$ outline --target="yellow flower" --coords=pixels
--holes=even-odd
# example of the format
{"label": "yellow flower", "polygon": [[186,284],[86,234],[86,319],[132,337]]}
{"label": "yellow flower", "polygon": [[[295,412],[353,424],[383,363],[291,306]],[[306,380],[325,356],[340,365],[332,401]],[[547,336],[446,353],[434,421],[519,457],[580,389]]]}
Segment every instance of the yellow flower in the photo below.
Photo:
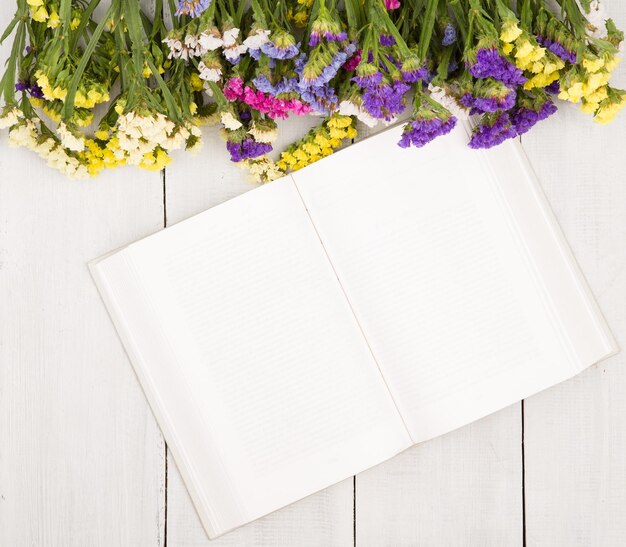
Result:
{"label": "yellow flower", "polygon": [[318,154],[320,151],[320,147],[314,143],[305,143],[302,145],[302,149],[307,153],[311,155],[314,154]]}
{"label": "yellow flower", "polygon": [[196,103],[195,102],[191,102],[189,108],[191,114],[194,115],[195,115],[198,109],[198,107]]}
{"label": "yellow flower", "polygon": [[509,55],[513,50],[514,47],[513,44],[509,43],[505,43],[502,47],[502,49],[505,55]]}
{"label": "yellow flower", "polygon": [[43,106],[44,102],[42,99],[33,97],[31,96],[29,99],[29,100],[31,104],[34,108],[40,108]]}
{"label": "yellow flower", "polygon": [[197,73],[192,73],[190,80],[190,83],[194,91],[202,91],[204,86],[203,85],[203,81],[202,81]]}
{"label": "yellow flower", "polygon": [[43,6],[44,4],[43,0],[27,0],[27,4],[31,7],[36,7]]}
{"label": "yellow flower", "polygon": [[599,103],[604,100],[608,98],[608,90],[606,86],[602,86],[596,90],[596,91],[585,96],[585,100],[589,102],[595,103]]}
{"label": "yellow flower", "polygon": [[329,118],[328,123],[329,127],[344,128],[350,126],[352,123],[352,118],[349,116],[338,115],[334,115]]}
{"label": "yellow flower", "polygon": [[71,30],[76,30],[80,25],[81,19],[78,17],[74,17],[70,22],[70,26]]}
{"label": "yellow flower", "polygon": [[92,123],[94,119],[94,113],[90,113],[83,118],[78,118],[76,121],[77,125],[81,127],[88,127]]}
{"label": "yellow flower", "polygon": [[562,100],[566,100],[575,103],[579,101],[584,96],[583,89],[583,82],[576,82],[568,88],[563,90],[559,93],[558,98]]}
{"label": "yellow flower", "polygon": [[536,88],[542,88],[547,86],[559,79],[560,76],[558,71],[549,74],[541,73],[537,74],[534,76],[524,84],[524,89],[529,90]]}
{"label": "yellow flower", "polygon": [[534,46],[528,40],[524,40],[521,44],[517,45],[517,49],[515,55],[516,58],[524,58],[530,55],[534,51]]}
{"label": "yellow flower", "polygon": [[105,130],[99,130],[94,133],[94,135],[95,137],[100,140],[107,140],[109,136],[109,132]]}
{"label": "yellow flower", "polygon": [[593,73],[597,72],[605,65],[605,61],[601,58],[597,58],[593,59],[592,58],[584,57],[582,63],[583,66],[588,72]]}
{"label": "yellow flower", "polygon": [[595,102],[589,102],[584,99],[583,100],[580,108],[581,112],[588,114],[594,114],[599,107],[599,103]]}
{"label": "yellow flower", "polygon": [[59,15],[56,11],[52,11],[50,15],[47,23],[47,27],[53,29],[57,28],[60,24],[60,19]]}
{"label": "yellow flower", "polygon": [[516,21],[512,20],[506,20],[502,26],[502,30],[500,35],[500,39],[502,42],[509,43],[513,42],[522,34],[522,30],[518,26]]}
{"label": "yellow flower", "polygon": [[615,56],[611,56],[607,61],[606,59],[605,66],[606,70],[610,73],[611,72],[620,64],[621,60],[621,58]]}
{"label": "yellow flower", "polygon": [[333,127],[330,127],[329,132],[331,139],[338,139],[340,140],[345,138],[346,134],[346,132],[342,129],[337,128]]}
{"label": "yellow flower", "polygon": [[609,83],[610,75],[608,72],[600,72],[598,73],[594,73],[589,75],[587,82],[583,84],[583,94],[586,96],[594,92],[599,88]]}
{"label": "yellow flower", "polygon": [[48,107],[49,106],[44,106],[42,109],[43,113],[47,116],[53,121],[57,123],[61,122],[61,115]]}
{"label": "yellow flower", "polygon": [[67,89],[64,89],[59,86],[58,86],[53,89],[52,94],[53,98],[58,99],[62,101],[64,101],[67,95]]}
{"label": "yellow flower", "polygon": [[34,21],[39,22],[45,22],[48,18],[49,16],[47,11],[45,7],[41,6],[31,11],[31,16]]}
{"label": "yellow flower", "polygon": [[594,122],[602,124],[607,124],[611,122],[620,110],[626,106],[626,95],[623,95],[618,102],[609,102],[600,106],[594,118]]}
{"label": "yellow flower", "polygon": [[148,65],[146,64],[143,69],[143,77],[147,79],[152,75],[152,72]]}
{"label": "yellow flower", "polygon": [[309,14],[305,12],[299,12],[293,18],[294,22],[298,27],[303,28],[305,27],[307,23],[309,18]]}

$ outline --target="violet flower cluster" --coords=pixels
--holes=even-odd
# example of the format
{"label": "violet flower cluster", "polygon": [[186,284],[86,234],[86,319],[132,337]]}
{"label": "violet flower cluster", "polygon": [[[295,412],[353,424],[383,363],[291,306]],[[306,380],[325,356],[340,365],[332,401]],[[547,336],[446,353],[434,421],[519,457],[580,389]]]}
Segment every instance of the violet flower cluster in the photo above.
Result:
{"label": "violet flower cluster", "polygon": [[438,117],[426,117],[422,118],[418,117],[405,125],[401,138],[398,144],[401,148],[407,148],[411,146],[420,148],[431,142],[436,138],[450,133],[456,125],[457,120],[454,116],[450,116],[446,121]]}
{"label": "violet flower cluster", "polygon": [[231,161],[235,162],[239,162],[243,160],[256,158],[268,153],[272,150],[272,145],[268,143],[261,143],[256,141],[252,138],[246,138],[241,142],[227,141],[226,145],[231,157]]}
{"label": "violet flower cluster", "polygon": [[524,85],[527,79],[521,70],[501,56],[497,49],[493,48],[480,48],[476,53],[475,58],[475,62],[469,65],[469,71],[473,77],[480,79],[492,78],[501,82],[508,86],[513,88]]}

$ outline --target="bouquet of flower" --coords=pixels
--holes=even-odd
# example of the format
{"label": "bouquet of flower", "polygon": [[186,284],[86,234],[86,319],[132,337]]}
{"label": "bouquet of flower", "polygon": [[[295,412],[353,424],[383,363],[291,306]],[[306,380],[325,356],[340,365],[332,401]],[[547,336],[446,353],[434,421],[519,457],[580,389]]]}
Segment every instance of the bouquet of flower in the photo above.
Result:
{"label": "bouquet of flower", "polygon": [[[516,0],[469,0],[238,0],[155,0],[149,17],[137,0],[105,0],[95,16],[100,0],[17,0],[17,12],[0,40],[13,36],[13,45],[0,86],[4,106],[0,114],[0,128],[8,128],[9,143],[30,148],[55,168],[74,178],[92,177],[104,169],[128,164],[159,171],[171,162],[170,153],[178,148],[196,152],[202,144],[201,124],[220,123],[230,159],[248,169],[256,181],[267,182],[330,154],[357,133],[357,120],[368,126],[392,122],[407,109],[411,109],[398,146],[421,147],[452,130],[459,119],[475,116],[477,120],[468,146],[487,149],[526,132],[556,111],[556,99],[576,103],[598,123],[608,123],[626,103],[626,92],[610,86],[610,75],[617,65],[623,34],[604,14],[598,0]],[[269,156],[278,131],[276,120],[294,116],[319,115],[322,122],[273,161]]]}

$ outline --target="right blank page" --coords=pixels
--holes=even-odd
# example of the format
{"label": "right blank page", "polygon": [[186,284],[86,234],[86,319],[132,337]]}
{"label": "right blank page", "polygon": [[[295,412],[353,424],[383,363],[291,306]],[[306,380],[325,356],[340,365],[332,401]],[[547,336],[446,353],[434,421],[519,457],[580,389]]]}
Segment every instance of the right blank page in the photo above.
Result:
{"label": "right blank page", "polygon": [[506,143],[501,149],[487,153],[468,149],[466,132],[461,128],[420,150],[396,147],[402,128],[396,127],[370,138],[294,175],[295,182],[414,442],[419,442],[464,425],[569,377],[615,351],[614,342],[516,142]]}

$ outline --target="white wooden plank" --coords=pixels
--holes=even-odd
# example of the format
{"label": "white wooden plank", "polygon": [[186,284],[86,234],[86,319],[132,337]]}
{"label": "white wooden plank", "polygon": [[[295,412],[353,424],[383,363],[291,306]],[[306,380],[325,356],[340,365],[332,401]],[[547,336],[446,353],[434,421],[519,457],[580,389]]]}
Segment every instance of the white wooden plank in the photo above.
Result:
{"label": "white wooden plank", "polygon": [[87,270],[86,261],[154,231],[162,226],[161,185],[157,177],[123,171],[105,176],[94,182],[68,182],[26,151],[9,149],[4,138],[0,145],[0,287],[0,470],[0,545],[62,545],[67,546],[162,545],[164,444],[135,377]]}
{"label": "white wooden plank", "polygon": [[[92,183],[65,180],[30,152],[8,148],[5,133],[0,140],[0,397],[0,546],[59,545],[71,547],[125,545],[162,546],[164,533],[164,443],[120,343],[87,271],[86,261],[162,227],[162,191],[158,175],[138,174],[126,170],[107,174]],[[0,25],[4,28],[15,10],[14,1],[0,4]],[[4,60],[11,43],[6,41],[0,54]]]}
{"label": "white wooden plank", "polygon": [[[180,547],[207,545],[216,546],[252,546],[285,545],[302,547],[351,545],[353,541],[353,491],[350,479],[228,534],[210,543],[202,527],[174,462],[170,456],[168,470],[167,523],[167,534],[168,544]],[[196,158],[184,159],[179,156],[167,170],[166,175],[167,216],[168,224],[174,223],[254,188],[255,184],[248,181],[245,171],[230,162],[225,146],[216,128],[205,128],[205,147]],[[314,119],[291,119],[281,125],[281,138],[274,148],[279,151],[288,143],[304,134],[308,128],[320,122]]]}
{"label": "white wooden plank", "polygon": [[514,405],[498,413],[457,431],[412,448],[393,459],[357,476],[356,483],[356,513],[357,545],[366,547],[394,546],[445,547],[449,546],[512,547],[522,545],[521,452],[521,419],[519,405]]}
{"label": "white wooden plank", "polygon": [[[623,546],[626,535],[626,467],[624,463],[626,452],[626,355],[622,354],[593,367],[574,379],[531,398],[525,402],[526,505],[527,543],[529,547],[548,546],[596,545],[606,547]],[[564,110],[523,139],[523,143],[577,258],[621,347],[626,347],[626,288],[625,282],[626,256],[626,161],[623,156],[626,139],[626,118],[623,113],[609,126],[599,126],[573,108]],[[613,0],[606,3],[607,9],[622,29],[626,24],[626,4]],[[620,66],[615,83],[626,87],[626,70]]]}

